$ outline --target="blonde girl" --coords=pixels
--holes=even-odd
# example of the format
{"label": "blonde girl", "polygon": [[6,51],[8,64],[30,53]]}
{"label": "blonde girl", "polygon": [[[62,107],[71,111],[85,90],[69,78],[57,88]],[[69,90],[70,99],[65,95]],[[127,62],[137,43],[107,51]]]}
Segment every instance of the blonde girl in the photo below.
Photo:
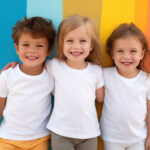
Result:
{"label": "blonde girl", "polygon": [[[145,144],[146,146],[146,150],[150,150],[150,132],[149,134],[150,122],[150,79],[145,69],[141,67],[142,62],[146,51],[148,51],[148,47],[146,39],[143,33],[133,23],[127,24],[125,23],[116,28],[109,37],[106,44],[106,48],[111,57],[115,65],[116,66],[104,69],[105,92],[105,96],[103,108],[102,112],[101,123],[100,121],[102,135],[101,136],[104,142],[104,150],[145,150]],[[148,116],[148,132],[146,126],[146,122],[145,120],[147,114]]]}
{"label": "blonde girl", "polygon": [[58,33],[57,46],[57,59],[54,59],[47,62],[47,68],[54,78],[55,82],[55,89],[54,94],[55,98],[54,107],[50,120],[47,126],[52,132],[52,150],[97,150],[97,138],[100,134],[100,132],[95,105],[95,100],[96,98],[99,102],[103,102],[104,92],[103,85],[104,85],[101,66],[100,51],[99,42],[98,38],[93,22],[88,18],[77,15],[73,15],[63,20],[59,27]]}

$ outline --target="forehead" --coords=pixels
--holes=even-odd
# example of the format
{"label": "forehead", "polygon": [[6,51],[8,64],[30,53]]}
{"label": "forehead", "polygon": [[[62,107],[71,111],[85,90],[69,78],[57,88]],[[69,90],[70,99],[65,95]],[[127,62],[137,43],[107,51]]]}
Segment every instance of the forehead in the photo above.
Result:
{"label": "forehead", "polygon": [[32,41],[41,42],[48,43],[48,41],[46,37],[42,37],[39,35],[35,35],[28,32],[24,32],[20,35],[19,40],[20,41]]}
{"label": "forehead", "polygon": [[129,48],[142,48],[142,45],[140,41],[137,37],[133,36],[126,36],[128,37],[123,37],[115,40],[113,45],[114,49],[116,47],[120,48],[118,47],[122,48],[120,47]]}
{"label": "forehead", "polygon": [[68,38],[71,37],[69,38],[74,37],[90,37],[90,34],[89,33],[86,25],[82,25],[78,27],[69,31],[65,34],[65,38]]}

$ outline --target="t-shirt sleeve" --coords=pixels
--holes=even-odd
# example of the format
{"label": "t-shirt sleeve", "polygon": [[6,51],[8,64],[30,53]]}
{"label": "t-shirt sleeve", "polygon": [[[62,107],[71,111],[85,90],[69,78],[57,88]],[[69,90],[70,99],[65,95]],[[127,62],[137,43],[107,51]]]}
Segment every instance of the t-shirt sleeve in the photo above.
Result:
{"label": "t-shirt sleeve", "polygon": [[[54,75],[53,66],[55,59],[50,59],[52,60],[47,60],[46,63],[46,68],[48,72],[52,77],[54,81],[55,84]],[[55,87],[55,85],[52,92],[52,95],[54,95]]]}
{"label": "t-shirt sleeve", "polygon": [[5,79],[1,73],[0,75],[0,97],[5,98],[7,97],[8,93],[7,83]]}
{"label": "t-shirt sleeve", "polygon": [[52,67],[53,63],[53,59],[51,60],[47,60],[46,63],[46,68],[49,74],[50,73],[52,76],[53,74]]}
{"label": "t-shirt sleeve", "polygon": [[97,82],[96,89],[101,88],[103,85],[104,87],[104,81],[102,68],[99,67],[99,72],[97,76]]}

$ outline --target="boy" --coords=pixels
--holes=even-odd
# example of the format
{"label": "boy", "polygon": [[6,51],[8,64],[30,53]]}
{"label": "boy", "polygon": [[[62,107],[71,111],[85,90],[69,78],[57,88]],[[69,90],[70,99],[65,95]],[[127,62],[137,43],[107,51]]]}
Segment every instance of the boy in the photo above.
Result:
{"label": "boy", "polygon": [[0,127],[0,150],[7,150],[9,149],[14,150],[18,149],[35,150],[49,150],[50,140],[50,132],[46,128],[46,126],[50,116],[51,106],[51,93],[54,87],[54,82],[51,76],[47,72],[43,64],[46,58],[50,53],[53,47],[56,33],[51,21],[48,21],[40,17],[33,17],[29,19],[25,17],[22,21],[18,21],[11,31],[13,31],[12,36],[15,44],[16,52],[23,63],[19,65],[14,69],[10,68],[0,74],[0,119],[3,114],[4,119]]}

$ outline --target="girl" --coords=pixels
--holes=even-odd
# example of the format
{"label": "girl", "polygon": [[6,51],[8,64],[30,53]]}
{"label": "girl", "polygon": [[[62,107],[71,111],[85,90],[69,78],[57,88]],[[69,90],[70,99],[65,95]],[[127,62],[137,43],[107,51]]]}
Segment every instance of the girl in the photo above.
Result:
{"label": "girl", "polygon": [[103,85],[104,85],[102,73],[100,56],[99,51],[99,42],[95,28],[92,21],[88,18],[77,15],[74,15],[67,18],[60,24],[58,32],[57,47],[56,54],[57,52],[57,59],[54,59],[47,62],[47,68],[54,78],[55,82],[55,92],[54,90],[55,101],[54,108],[49,122],[47,126],[52,132],[52,149],[55,150],[91,150],[97,150],[97,138],[100,134],[100,131],[97,116],[95,104],[95,97],[99,102],[103,102],[104,94],[104,90]]}
{"label": "girl", "polygon": [[93,22],[89,18],[76,15],[74,15],[67,18],[60,24],[58,32],[57,45],[57,58],[47,61],[46,65],[47,69],[53,77],[55,81],[55,89],[54,94],[55,98],[55,102],[51,117],[48,123],[47,128],[51,130],[52,132],[51,138],[52,142],[52,150],[97,150],[97,138],[100,134],[99,126],[95,104],[95,97],[99,102],[103,102],[104,96],[104,89],[103,87],[104,83],[102,74],[99,41]]}
{"label": "girl", "polygon": [[[112,58],[112,59],[116,67],[112,67],[104,69],[105,93],[105,98],[102,112],[101,123],[100,121],[102,135],[101,136],[104,142],[104,150],[145,150],[145,138],[146,140],[146,150],[149,150],[150,140],[150,104],[150,79],[146,72],[142,71],[141,65],[141,61],[143,60],[145,52],[148,51],[148,47],[146,39],[143,33],[132,23],[130,24],[122,24],[112,32],[107,41],[106,46],[108,52]],[[148,133],[146,127],[146,123],[145,119],[147,114],[148,116]]]}

